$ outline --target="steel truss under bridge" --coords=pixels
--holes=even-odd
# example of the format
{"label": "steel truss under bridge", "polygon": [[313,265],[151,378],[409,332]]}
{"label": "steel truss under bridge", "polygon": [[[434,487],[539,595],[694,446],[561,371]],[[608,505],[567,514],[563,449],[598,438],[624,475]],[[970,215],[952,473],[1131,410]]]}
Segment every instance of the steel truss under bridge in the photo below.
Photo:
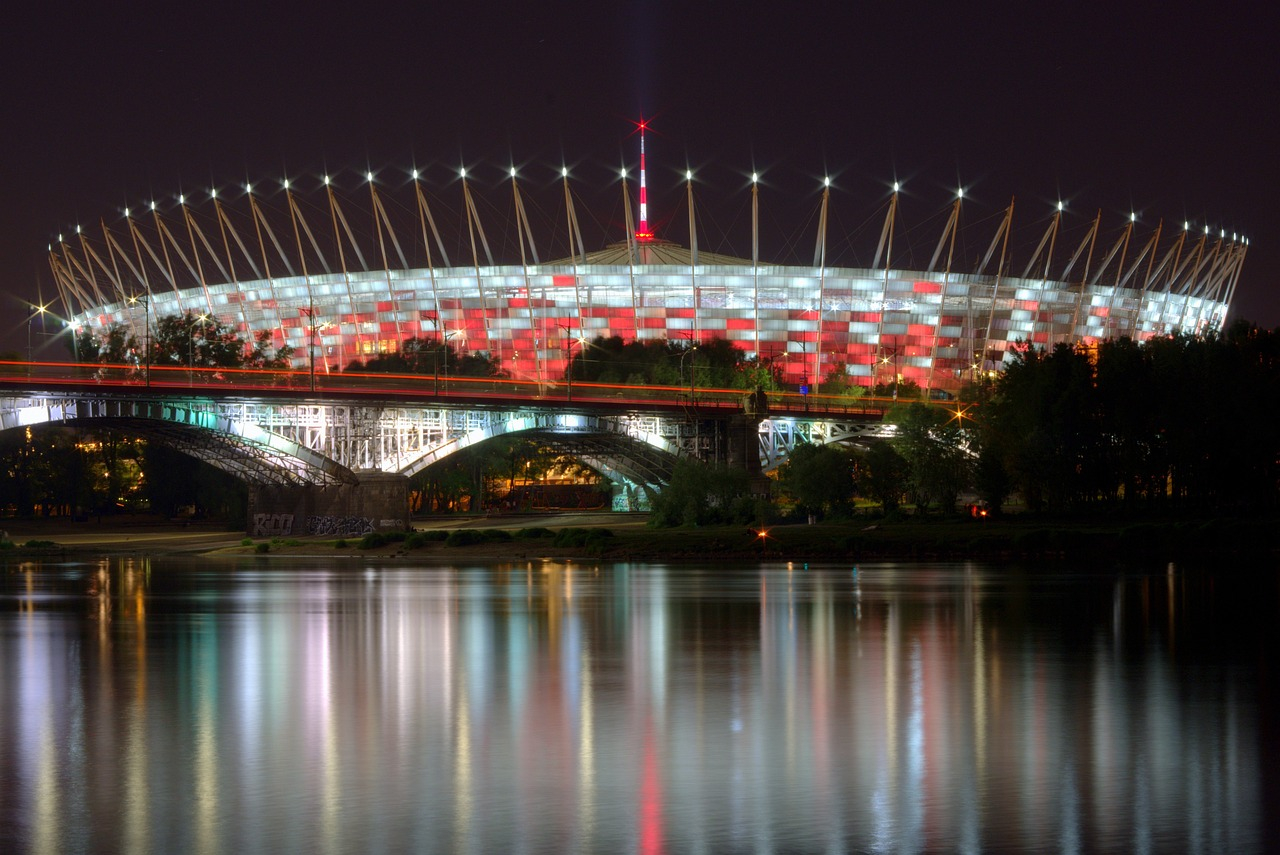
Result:
{"label": "steel truss under bridge", "polygon": [[[723,420],[680,415],[631,412],[597,412],[533,405],[505,408],[280,399],[162,395],[138,396],[117,392],[96,391],[72,394],[36,392],[0,397],[0,430],[55,423],[119,427],[191,454],[252,484],[354,484],[363,470],[412,475],[465,448],[508,434],[528,436],[584,462],[618,485],[659,489],[670,481],[676,460],[685,456],[715,461],[726,453],[718,439],[724,431]],[[833,443],[888,436],[893,428],[877,423],[788,417],[765,418],[759,426],[760,467],[767,472],[781,464],[797,442]]]}
{"label": "steel truss under bridge", "polygon": [[761,465],[763,471],[771,471],[785,463],[792,449],[799,443],[803,442],[817,445],[832,444],[861,444],[868,440],[892,438],[896,432],[896,425],[874,422],[844,421],[815,418],[778,417],[763,420],[760,425],[760,443]]}

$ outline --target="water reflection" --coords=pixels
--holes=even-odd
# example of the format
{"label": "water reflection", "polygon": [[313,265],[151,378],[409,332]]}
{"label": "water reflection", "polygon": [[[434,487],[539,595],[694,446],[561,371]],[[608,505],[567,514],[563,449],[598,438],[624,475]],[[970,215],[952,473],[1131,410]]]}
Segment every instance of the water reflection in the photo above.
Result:
{"label": "water reflection", "polygon": [[[1153,851],[1262,851],[1264,812],[1257,670],[1275,614],[1247,610],[1213,575],[1177,572],[1124,576],[1023,574],[960,565],[841,568],[780,565],[745,569],[532,563],[496,567],[351,569],[352,564],[257,562],[180,565],[115,558],[90,564],[9,566],[0,585],[0,785],[0,839],[30,851],[230,852],[297,851],[538,852]],[[1275,606],[1274,580],[1268,580],[1264,600]]]}

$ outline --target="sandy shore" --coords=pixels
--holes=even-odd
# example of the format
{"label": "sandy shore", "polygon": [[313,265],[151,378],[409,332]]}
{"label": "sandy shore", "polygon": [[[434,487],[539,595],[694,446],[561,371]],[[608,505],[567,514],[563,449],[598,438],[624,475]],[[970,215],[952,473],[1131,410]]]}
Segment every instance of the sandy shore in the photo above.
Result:
{"label": "sandy shore", "polygon": [[[409,554],[425,557],[437,555],[519,559],[554,554],[569,557],[581,553],[581,549],[553,549],[548,538],[447,548],[437,541],[408,552],[400,542],[369,550],[350,548],[345,552],[334,548],[335,537],[301,536],[278,538],[250,538],[254,544],[245,547],[246,533],[228,529],[224,524],[167,522],[145,517],[104,517],[102,521],[74,522],[63,519],[25,520],[8,519],[0,523],[0,530],[22,553],[29,552],[23,546],[33,540],[54,544],[39,548],[80,552],[170,554],[256,554],[257,543],[270,543],[271,555],[343,555]],[[542,527],[551,529],[604,527],[613,530],[644,527],[648,515],[641,514],[577,513],[573,514],[508,515],[488,517],[440,517],[413,521],[413,528],[419,531],[498,528],[513,530]],[[360,538],[348,538],[352,548]]]}

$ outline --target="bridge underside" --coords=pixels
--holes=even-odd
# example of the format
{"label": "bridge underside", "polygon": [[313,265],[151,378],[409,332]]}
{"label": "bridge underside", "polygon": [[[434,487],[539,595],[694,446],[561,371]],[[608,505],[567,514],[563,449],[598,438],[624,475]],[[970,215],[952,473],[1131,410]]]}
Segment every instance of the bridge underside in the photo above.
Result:
{"label": "bridge underside", "polygon": [[58,423],[123,429],[186,452],[254,485],[355,485],[369,473],[410,476],[442,461],[454,453],[504,435],[525,436],[579,459],[618,486],[635,492],[644,487],[659,490],[670,482],[677,459],[691,457],[766,472],[780,466],[796,443],[849,443],[887,435],[893,428],[877,422],[786,417],[756,419],[730,413],[712,415],[578,412],[546,406],[511,409],[382,403],[179,397],[134,397],[106,391],[71,395],[38,393],[0,398],[0,429]]}

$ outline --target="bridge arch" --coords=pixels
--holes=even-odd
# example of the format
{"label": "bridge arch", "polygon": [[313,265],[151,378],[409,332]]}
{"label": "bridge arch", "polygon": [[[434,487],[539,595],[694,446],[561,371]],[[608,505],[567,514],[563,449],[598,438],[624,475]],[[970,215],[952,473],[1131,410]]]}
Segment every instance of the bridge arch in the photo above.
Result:
{"label": "bridge arch", "polygon": [[353,471],[292,440],[201,399],[149,398],[106,396],[34,395],[0,397],[0,430],[62,424],[70,426],[109,423],[202,460],[250,484],[317,485],[353,484],[358,481]]}
{"label": "bridge arch", "polygon": [[462,450],[499,437],[519,435],[537,439],[556,449],[577,457],[614,483],[627,488],[646,486],[659,488],[669,482],[676,460],[688,453],[671,440],[629,419],[584,413],[543,411],[532,413],[516,413],[507,418],[488,421],[428,449],[398,471],[410,477]]}

